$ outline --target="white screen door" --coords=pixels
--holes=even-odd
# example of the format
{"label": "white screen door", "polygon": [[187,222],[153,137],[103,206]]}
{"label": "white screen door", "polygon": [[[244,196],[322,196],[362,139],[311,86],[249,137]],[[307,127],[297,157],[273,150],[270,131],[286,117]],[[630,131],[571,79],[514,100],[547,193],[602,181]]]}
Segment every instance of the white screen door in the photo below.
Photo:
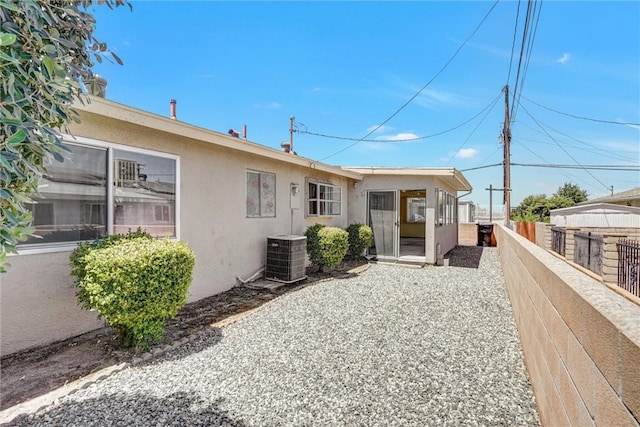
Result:
{"label": "white screen door", "polygon": [[374,238],[372,245],[369,249],[369,254],[377,256],[380,259],[394,259],[398,257],[398,241],[397,237],[398,225],[397,191],[372,191],[368,193],[368,204],[369,224],[373,231]]}

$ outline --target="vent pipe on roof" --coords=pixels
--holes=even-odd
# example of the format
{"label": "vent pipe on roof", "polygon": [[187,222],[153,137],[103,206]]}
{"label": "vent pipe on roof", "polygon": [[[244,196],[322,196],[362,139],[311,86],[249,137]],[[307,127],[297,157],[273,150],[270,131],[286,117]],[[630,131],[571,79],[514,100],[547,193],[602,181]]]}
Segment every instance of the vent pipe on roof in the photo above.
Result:
{"label": "vent pipe on roof", "polygon": [[247,125],[245,125],[247,124],[243,125],[243,139],[246,140],[247,140]]}
{"label": "vent pipe on roof", "polygon": [[170,102],[170,118],[173,120],[177,120],[176,111],[176,105],[177,101],[175,99],[171,99]]}

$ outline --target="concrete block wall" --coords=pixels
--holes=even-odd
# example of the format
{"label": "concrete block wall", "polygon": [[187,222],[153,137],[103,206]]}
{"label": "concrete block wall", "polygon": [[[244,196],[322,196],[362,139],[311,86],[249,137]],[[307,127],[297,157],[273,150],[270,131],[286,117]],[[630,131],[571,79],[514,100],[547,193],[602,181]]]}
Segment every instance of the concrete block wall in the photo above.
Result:
{"label": "concrete block wall", "polygon": [[536,244],[541,247],[545,249],[551,249],[551,242],[552,238],[551,231],[552,224],[545,223],[541,222],[536,222],[535,227],[535,232]]}
{"label": "concrete block wall", "polygon": [[503,226],[496,227],[501,262],[508,292],[513,308],[526,362],[542,423],[549,426],[640,426],[640,306],[621,296],[604,285]]}
{"label": "concrete block wall", "polygon": [[478,224],[472,223],[458,223],[458,244],[464,246],[477,246],[478,242]]}

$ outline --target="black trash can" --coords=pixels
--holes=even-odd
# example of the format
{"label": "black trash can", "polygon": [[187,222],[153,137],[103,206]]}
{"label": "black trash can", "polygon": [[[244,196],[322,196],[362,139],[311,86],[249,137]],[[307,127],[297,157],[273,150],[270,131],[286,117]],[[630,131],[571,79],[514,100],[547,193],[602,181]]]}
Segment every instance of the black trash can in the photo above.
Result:
{"label": "black trash can", "polygon": [[478,246],[484,246],[486,247],[491,246],[492,241],[491,237],[493,232],[493,224],[479,224],[478,229]]}

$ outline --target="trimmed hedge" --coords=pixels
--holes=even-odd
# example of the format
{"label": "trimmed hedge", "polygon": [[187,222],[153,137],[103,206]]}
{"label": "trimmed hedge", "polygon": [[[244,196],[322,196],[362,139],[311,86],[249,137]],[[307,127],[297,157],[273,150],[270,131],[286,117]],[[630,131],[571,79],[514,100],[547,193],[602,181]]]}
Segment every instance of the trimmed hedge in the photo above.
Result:
{"label": "trimmed hedge", "polygon": [[322,251],[319,240],[318,233],[321,229],[325,228],[326,226],[322,224],[313,224],[307,228],[304,234],[307,239],[307,252],[309,259],[312,264],[318,266],[321,270],[322,260]]}
{"label": "trimmed hedge", "polygon": [[349,244],[348,255],[353,259],[355,259],[362,256],[365,249],[371,245],[373,238],[373,233],[371,228],[365,224],[357,223],[352,223],[346,230],[349,236]]}
{"label": "trimmed hedge", "polygon": [[343,260],[347,252],[349,244],[348,234],[346,231],[336,227],[328,227],[321,224],[315,224],[307,228],[305,235],[307,238],[307,250],[310,260],[313,265],[317,266],[320,272],[325,266],[331,268],[338,266]]}
{"label": "trimmed hedge", "polygon": [[77,285],[80,289],[77,294],[78,299],[83,307],[96,311],[107,320],[110,325],[118,330],[122,338],[122,345],[126,347],[137,346],[147,350],[150,342],[158,342],[164,334],[164,326],[167,320],[176,316],[179,310],[187,302],[187,292],[192,280],[192,273],[196,258],[186,243],[167,239],[159,240],[142,235],[133,236],[130,234],[123,237],[108,236],[107,241],[96,242],[94,247],[85,246],[76,250],[71,257],[77,279]]}

